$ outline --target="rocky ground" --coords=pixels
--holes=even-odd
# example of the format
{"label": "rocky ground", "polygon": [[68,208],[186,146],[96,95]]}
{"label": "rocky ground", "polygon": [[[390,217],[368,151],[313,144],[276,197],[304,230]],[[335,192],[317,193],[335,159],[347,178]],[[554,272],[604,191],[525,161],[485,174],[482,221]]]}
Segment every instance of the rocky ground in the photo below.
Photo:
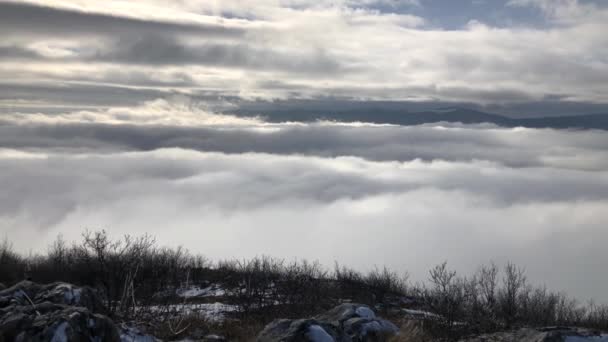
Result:
{"label": "rocky ground", "polygon": [[389,321],[376,317],[375,313],[367,306],[355,304],[342,304],[327,312],[316,317],[308,319],[289,320],[283,319],[272,322],[260,333],[257,340],[261,342],[290,341],[317,341],[321,342],[344,341],[382,341],[390,339],[398,334],[399,328]]}
{"label": "rocky ground", "polygon": [[[154,342],[160,340],[124,323],[118,324],[110,319],[101,301],[93,289],[64,283],[56,283],[44,285],[23,281],[9,288],[0,284],[0,342],[17,341],[46,341],[59,342],[78,341],[141,342]],[[314,317],[293,320],[281,319],[273,321],[255,336],[249,339],[261,342],[296,341],[329,342],[388,341],[428,341],[432,339],[411,335],[411,330],[398,327],[390,321],[377,317],[372,309],[364,305],[348,303],[340,305],[329,311]],[[608,342],[608,336],[594,331],[564,327],[553,327],[549,328],[527,329],[471,337],[463,340],[465,342],[509,342],[513,341],[534,342]],[[181,341],[225,341],[221,336],[207,335],[202,337],[186,339]],[[408,310],[412,321],[426,318],[430,313]]]}
{"label": "rocky ground", "polygon": [[[9,341],[49,341],[56,342],[79,341],[94,341],[125,342],[129,341],[146,342],[158,341],[158,339],[140,332],[138,329],[114,322],[107,316],[104,306],[94,291],[87,287],[79,287],[64,283],[57,283],[42,285],[27,281],[23,281],[7,289],[0,290],[0,342]],[[292,320],[277,320],[268,325],[258,336],[256,340],[265,342],[282,341],[352,341],[385,340],[397,334],[398,328],[390,322],[376,317],[375,313],[367,306],[355,304],[343,304],[326,313],[310,319]],[[199,339],[205,341],[222,341],[223,337],[210,335]]]}
{"label": "rocky ground", "polygon": [[77,287],[69,284],[61,283],[42,285],[27,281],[23,281],[10,288],[0,291],[0,341],[54,341],[58,342],[67,341],[120,341],[120,333],[113,321],[108,318],[101,302],[92,289],[85,287]]}

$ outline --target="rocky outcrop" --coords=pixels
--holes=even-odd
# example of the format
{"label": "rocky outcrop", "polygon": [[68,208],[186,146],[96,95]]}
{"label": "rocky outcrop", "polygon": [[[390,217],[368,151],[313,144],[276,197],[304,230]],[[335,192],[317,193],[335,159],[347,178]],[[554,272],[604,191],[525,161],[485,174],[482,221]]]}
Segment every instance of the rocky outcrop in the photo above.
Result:
{"label": "rocky outcrop", "polygon": [[0,341],[90,341],[94,340],[107,341],[121,341],[118,330],[112,321],[104,315],[105,311],[101,302],[92,289],[85,287],[79,287],[64,283],[57,283],[42,285],[27,281],[23,281],[7,289],[0,291]]}
{"label": "rocky outcrop", "polygon": [[6,287],[3,283],[2,283],[0,283],[0,291],[1,291],[7,288]]}
{"label": "rocky outcrop", "polygon": [[373,310],[364,305],[354,304],[342,304],[327,312],[316,317],[308,319],[290,320],[283,319],[273,321],[258,335],[257,342],[279,342],[299,341],[332,342],[385,341],[399,333],[399,329],[389,321],[377,318]]}
{"label": "rocky outcrop", "polygon": [[526,342],[583,342],[587,341],[592,342],[608,342],[608,335],[602,335],[601,333],[583,329],[564,327],[548,327],[535,329],[527,328],[509,332],[504,332],[492,334],[488,334],[462,340],[464,342],[511,342],[515,341]]}

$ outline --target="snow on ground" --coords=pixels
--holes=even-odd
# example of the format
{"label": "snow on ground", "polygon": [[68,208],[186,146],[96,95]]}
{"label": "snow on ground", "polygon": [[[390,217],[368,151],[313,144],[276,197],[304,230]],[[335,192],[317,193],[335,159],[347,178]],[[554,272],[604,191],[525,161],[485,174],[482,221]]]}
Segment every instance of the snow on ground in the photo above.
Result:
{"label": "snow on ground", "polygon": [[403,309],[404,314],[408,315],[414,318],[423,319],[437,319],[442,317],[434,313],[425,311],[409,309]]}
{"label": "snow on ground", "polygon": [[231,305],[217,302],[215,303],[177,304],[143,307],[139,310],[147,310],[155,312],[171,314],[190,315],[190,314],[199,315],[210,321],[219,322],[225,320],[227,313],[238,311],[239,307],[236,305]]}
{"label": "snow on ground", "polygon": [[226,294],[225,290],[218,285],[214,284],[203,288],[199,286],[192,286],[184,288],[177,289],[176,294],[180,297],[184,298],[205,297],[220,297]]}
{"label": "snow on ground", "polygon": [[155,342],[158,340],[153,337],[145,334],[138,329],[134,327],[122,326],[120,330],[120,338],[121,342]]}

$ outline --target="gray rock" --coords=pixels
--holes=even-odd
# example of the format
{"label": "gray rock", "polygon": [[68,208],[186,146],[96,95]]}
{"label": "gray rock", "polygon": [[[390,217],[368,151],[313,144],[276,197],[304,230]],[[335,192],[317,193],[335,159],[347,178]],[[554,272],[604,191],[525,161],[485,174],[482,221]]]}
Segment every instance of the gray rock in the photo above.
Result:
{"label": "gray rock", "polygon": [[63,283],[58,283],[42,285],[28,281],[24,281],[0,292],[0,341],[105,341],[116,342],[120,341],[118,330],[112,321],[101,313],[105,312],[101,302],[92,289]]}
{"label": "gray rock", "polygon": [[2,283],[0,283],[0,291],[1,291],[7,288],[6,287],[3,283]]}
{"label": "gray rock", "polygon": [[285,319],[272,321],[258,336],[257,341],[261,342],[296,341],[333,342],[386,341],[397,334],[399,330],[395,325],[388,321],[376,317],[375,313],[368,306],[356,304],[342,304],[325,313],[310,319],[289,320]]}
{"label": "gray rock", "polygon": [[9,288],[0,291],[0,307],[6,306],[8,302],[18,305],[25,306],[47,302],[72,306],[84,307],[95,313],[106,313],[104,306],[94,290],[88,287],[79,287],[69,284],[60,282],[44,285],[37,284],[30,281],[22,281]]}
{"label": "gray rock", "polygon": [[39,315],[26,315],[22,313],[8,314],[0,320],[0,337],[7,341],[88,341],[107,341],[116,342],[120,341],[118,331],[113,323],[108,317],[98,314],[94,314],[84,308],[66,306],[62,310],[49,312]]}
{"label": "gray rock", "polygon": [[303,319],[295,320],[282,319],[274,321],[267,325],[263,331],[258,336],[257,341],[263,342],[286,341],[284,342],[295,341],[344,341],[343,336],[337,327],[330,324],[311,319]]}

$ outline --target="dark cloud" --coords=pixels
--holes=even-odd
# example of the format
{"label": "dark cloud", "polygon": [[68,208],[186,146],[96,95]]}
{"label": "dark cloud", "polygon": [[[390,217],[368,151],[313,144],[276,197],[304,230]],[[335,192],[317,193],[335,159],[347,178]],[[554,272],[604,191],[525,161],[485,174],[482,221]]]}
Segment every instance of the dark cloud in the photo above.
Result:
{"label": "dark cloud", "polygon": [[17,59],[15,60],[24,59],[44,59],[44,57],[38,53],[29,49],[15,45],[10,46],[0,46],[0,59]]}
{"label": "dark cloud", "polygon": [[[8,80],[0,81],[0,99],[5,100],[20,100],[39,101],[43,100],[52,103],[58,103],[64,105],[72,105],[97,106],[101,107],[127,105],[135,105],[140,102],[170,95],[172,91],[159,88],[133,88],[122,85],[102,84],[90,83],[66,80],[60,83],[51,83],[41,82],[37,84],[32,83],[26,84],[13,83]],[[10,112],[15,110],[9,105],[3,112]],[[41,111],[38,107],[36,111]],[[45,113],[48,110],[44,108]]]}
{"label": "dark cloud", "polygon": [[[280,124],[255,127],[239,126],[221,130],[216,127],[173,127],[146,125],[64,124],[46,125],[25,124],[17,125],[6,122],[0,129],[0,145],[10,148],[59,149],[85,148],[94,151],[98,149],[112,150],[141,151],[176,147],[201,151],[217,151],[227,153],[243,153],[302,154],[328,157],[355,156],[378,161],[444,160],[459,162],[486,160],[517,168],[528,168],[554,166],[584,170],[600,170],[607,166],[603,132],[515,129],[467,126],[442,129],[436,125],[403,127],[399,126],[355,126],[335,124]],[[593,155],[595,160],[577,159],[577,152]],[[127,111],[122,114],[118,109],[114,115],[138,118]],[[94,117],[95,113],[86,113],[92,122],[105,119]]]}
{"label": "dark cloud", "polygon": [[242,29],[217,25],[193,24],[165,21],[147,20],[71,10],[40,6],[26,3],[10,2],[0,2],[0,35],[5,37],[12,36],[20,37],[29,34],[50,37],[71,37],[83,35],[100,35],[117,36],[151,34],[163,34],[174,33],[193,34],[214,37],[241,37],[245,33]]}
{"label": "dark cloud", "polygon": [[272,47],[256,48],[243,44],[226,44],[212,43],[200,45],[190,45],[182,44],[177,38],[164,35],[148,35],[134,39],[120,40],[107,51],[99,51],[93,56],[89,58],[93,61],[109,61],[117,63],[124,63],[168,65],[201,65],[227,67],[257,70],[283,70],[295,73],[336,73],[343,69],[339,62],[320,50],[311,55],[299,52],[292,55],[273,51]]}

